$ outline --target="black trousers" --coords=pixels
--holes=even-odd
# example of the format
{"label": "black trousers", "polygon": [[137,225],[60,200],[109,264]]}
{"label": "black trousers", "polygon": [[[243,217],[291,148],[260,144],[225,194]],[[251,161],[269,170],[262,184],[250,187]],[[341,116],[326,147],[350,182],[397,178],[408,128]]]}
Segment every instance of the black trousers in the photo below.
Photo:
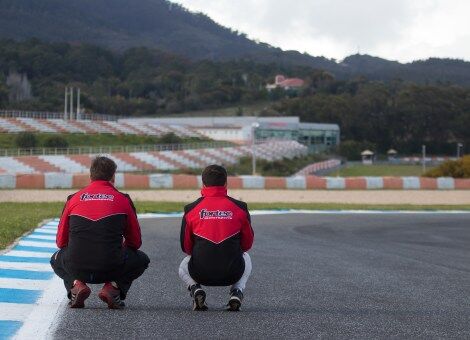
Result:
{"label": "black trousers", "polygon": [[133,281],[140,277],[148,267],[150,261],[147,255],[143,252],[139,250],[125,249],[124,263],[120,268],[110,271],[92,271],[80,270],[80,268],[71,268],[65,261],[66,257],[67,248],[63,248],[53,255],[50,262],[55,273],[64,280],[64,284],[70,299],[70,290],[72,289],[74,280],[79,280],[85,283],[95,284],[99,284],[112,281],[116,282],[121,292],[121,299],[124,300]]}

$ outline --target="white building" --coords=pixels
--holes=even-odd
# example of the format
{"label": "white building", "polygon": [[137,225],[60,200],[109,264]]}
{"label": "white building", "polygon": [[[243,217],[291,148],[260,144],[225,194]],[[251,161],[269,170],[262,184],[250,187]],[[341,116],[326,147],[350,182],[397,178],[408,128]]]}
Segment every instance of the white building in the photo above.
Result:
{"label": "white building", "polygon": [[193,130],[213,140],[218,140],[229,141],[242,144],[252,140],[252,126],[254,123],[263,124],[299,124],[299,117],[267,117],[245,116],[219,116],[217,117],[174,117],[152,118],[133,118],[119,119],[119,123],[130,123],[135,124],[135,122],[151,124],[159,124],[171,126],[179,125],[189,127]]}

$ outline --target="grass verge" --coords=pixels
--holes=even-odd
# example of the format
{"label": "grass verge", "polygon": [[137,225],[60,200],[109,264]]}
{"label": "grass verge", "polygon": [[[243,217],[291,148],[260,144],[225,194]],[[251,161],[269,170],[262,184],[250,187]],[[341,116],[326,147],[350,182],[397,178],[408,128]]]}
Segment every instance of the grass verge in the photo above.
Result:
{"label": "grass verge", "polygon": [[[64,141],[68,147],[82,147],[117,146],[138,145],[171,144],[180,144],[195,143],[211,141],[210,139],[196,138],[181,138],[175,135],[164,135],[160,137],[155,136],[123,134],[119,135],[111,134],[95,134],[73,133],[33,133],[36,143],[37,148],[47,147],[47,141],[52,137],[57,137]],[[0,148],[17,148],[16,139],[18,138],[18,134],[0,133]]]}
{"label": "grass verge", "polygon": [[[25,203],[9,203],[0,203],[0,249],[4,249],[16,239],[25,233],[33,229],[43,220],[49,218],[59,217],[63,207],[63,202]],[[318,210],[418,210],[422,211],[437,210],[466,210],[470,211],[470,205],[362,205],[358,204],[306,203],[274,203],[270,204],[258,203],[253,203],[248,205],[251,210],[270,209],[295,209]],[[182,211],[183,206],[187,203],[169,202],[161,202],[135,201],[136,207],[139,213],[162,212],[175,212]]]}
{"label": "grass verge", "polygon": [[422,176],[422,167],[418,165],[355,165],[343,168],[329,175],[335,175],[337,174],[342,177],[370,176]]}

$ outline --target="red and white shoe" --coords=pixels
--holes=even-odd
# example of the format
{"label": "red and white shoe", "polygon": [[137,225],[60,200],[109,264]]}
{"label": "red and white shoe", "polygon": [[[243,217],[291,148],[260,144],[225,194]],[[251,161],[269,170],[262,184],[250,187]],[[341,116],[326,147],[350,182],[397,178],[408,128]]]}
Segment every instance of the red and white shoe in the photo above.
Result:
{"label": "red and white shoe", "polygon": [[98,295],[101,300],[107,304],[109,309],[122,309],[125,305],[123,301],[121,301],[120,294],[120,290],[112,285],[110,282],[107,282],[100,291]]}
{"label": "red and white shoe", "polygon": [[78,280],[75,280],[74,285],[70,291],[71,295],[71,299],[69,303],[70,308],[84,308],[84,303],[91,293],[91,289],[84,283]]}

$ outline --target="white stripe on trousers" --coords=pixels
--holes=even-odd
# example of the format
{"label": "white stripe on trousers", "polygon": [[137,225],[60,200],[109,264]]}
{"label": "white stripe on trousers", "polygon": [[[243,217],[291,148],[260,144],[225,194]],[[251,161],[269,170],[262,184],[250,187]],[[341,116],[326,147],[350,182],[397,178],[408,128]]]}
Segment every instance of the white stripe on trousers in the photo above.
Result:
{"label": "white stripe on trousers", "polygon": [[[243,258],[245,262],[245,269],[243,274],[239,281],[232,285],[230,289],[239,289],[243,291],[250,276],[252,269],[252,263],[249,254],[245,252],[243,254]],[[188,265],[191,258],[191,256],[186,256],[182,261],[179,267],[179,275],[181,279],[188,287],[193,285],[197,283],[197,282],[193,280],[189,273]]]}

